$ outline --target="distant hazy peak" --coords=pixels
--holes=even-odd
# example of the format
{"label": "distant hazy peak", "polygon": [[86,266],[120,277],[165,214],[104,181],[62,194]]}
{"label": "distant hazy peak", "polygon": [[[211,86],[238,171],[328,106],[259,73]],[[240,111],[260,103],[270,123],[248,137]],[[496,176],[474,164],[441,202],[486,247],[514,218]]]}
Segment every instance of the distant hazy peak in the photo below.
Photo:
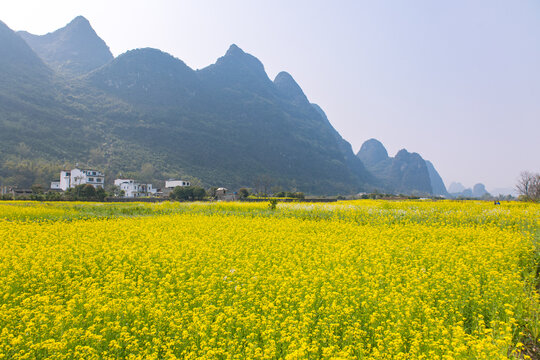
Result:
{"label": "distant hazy peak", "polygon": [[291,83],[299,87],[295,80],[293,78],[289,73],[285,71],[280,71],[282,72],[278,73],[274,80],[275,83]]}
{"label": "distant hazy peak", "polygon": [[111,61],[113,56],[105,42],[97,35],[87,19],[82,16],[78,16],[65,26],[55,31],[41,36],[31,34],[25,31],[20,31],[19,34],[38,55],[51,67],[65,74],[76,75],[81,75],[99,67]]}
{"label": "distant hazy peak", "polygon": [[415,159],[424,161],[420,154],[419,154],[415,152],[409,152],[409,151],[405,149],[400,149],[402,150],[399,150],[395,157],[397,159],[405,158],[408,159]]}
{"label": "distant hazy peak", "polygon": [[215,63],[197,71],[202,80],[211,82],[213,88],[232,87],[241,87],[245,89],[255,90],[256,89],[267,93],[276,90],[265,71],[264,66],[257,58],[245,52],[236,45],[232,44],[223,57],[218,58]]}
{"label": "distant hazy peak", "polygon": [[138,48],[131,50],[129,50],[122,54],[118,56],[115,60],[123,58],[134,58],[139,57],[144,58],[142,57],[151,58],[164,58],[184,64],[186,66],[184,62],[170,54],[155,48],[145,47],[147,48]]}
{"label": "distant hazy peak", "polygon": [[225,56],[241,56],[246,54],[242,49],[235,44],[231,44],[229,48],[225,54]]}
{"label": "distant hazy peak", "polygon": [[160,50],[152,48],[141,48],[128,51],[120,55],[109,63],[91,72],[84,77],[89,83],[118,97],[138,104],[143,103],[153,106],[161,106],[173,104],[177,105],[189,100],[198,88],[199,82],[195,71],[189,67],[181,60]]}
{"label": "distant hazy peak", "polygon": [[254,56],[245,52],[239,47],[235,44],[231,44],[224,56],[219,58],[216,63],[216,65],[224,65],[222,64],[231,65],[235,65],[239,67],[243,67],[250,68],[254,70],[264,72],[264,66],[261,61]]}
{"label": "distant hazy peak", "polygon": [[90,23],[84,16],[80,15],[76,17],[66,26],[78,26],[82,25],[86,26],[91,27]]}
{"label": "distant hazy peak", "polygon": [[275,77],[274,82],[275,85],[278,89],[283,94],[292,101],[297,104],[303,103],[306,104],[310,104],[302,89],[288,72],[282,71]]}
{"label": "distant hazy peak", "polygon": [[374,138],[371,138],[367,140],[362,144],[362,147],[369,148],[375,147],[384,149],[385,152],[386,150],[383,144],[378,140]]}
{"label": "distant hazy peak", "polygon": [[448,190],[449,193],[458,193],[463,191],[466,189],[464,185],[458,182],[452,182],[449,187]]}
{"label": "distant hazy peak", "polygon": [[37,38],[45,37],[54,35],[56,33],[61,33],[67,30],[70,31],[89,31],[95,34],[95,32],[90,23],[85,17],[81,16],[77,16],[71,21],[63,27],[56,30],[43,35],[39,35],[33,34],[27,31],[23,30],[16,32],[24,38],[28,37],[26,36]]}
{"label": "distant hazy peak", "polygon": [[144,48],[137,48],[130,50],[129,50],[119,56],[121,56],[139,54],[150,54],[157,55],[166,54],[170,56],[172,56],[156,48],[146,47]]}
{"label": "distant hazy peak", "polygon": [[42,38],[47,37],[58,37],[60,36],[65,37],[66,33],[71,34],[71,33],[82,34],[88,35],[100,39],[98,40],[103,41],[97,34],[92,27],[90,23],[85,17],[81,16],[77,16],[71,21],[63,27],[51,32],[44,35],[37,35],[31,34],[25,31],[20,31],[19,33],[32,35],[33,36]]}
{"label": "distant hazy peak", "polygon": [[401,149],[396,153],[395,157],[405,156],[410,154],[412,153],[410,153],[404,148],[402,149]]}
{"label": "distant hazy peak", "polygon": [[382,143],[376,139],[372,138],[363,143],[357,155],[364,163],[369,164],[374,164],[389,159],[388,154],[386,149]]}
{"label": "distant hazy peak", "polygon": [[478,183],[474,185],[472,191],[473,193],[473,197],[481,197],[489,193],[486,191],[485,185],[481,183]]}

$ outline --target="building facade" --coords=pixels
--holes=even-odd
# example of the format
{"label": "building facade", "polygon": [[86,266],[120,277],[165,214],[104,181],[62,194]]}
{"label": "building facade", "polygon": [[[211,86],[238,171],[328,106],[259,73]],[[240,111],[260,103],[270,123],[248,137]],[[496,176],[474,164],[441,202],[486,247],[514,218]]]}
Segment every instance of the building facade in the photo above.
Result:
{"label": "building facade", "polygon": [[132,179],[116,179],[114,182],[115,185],[119,187],[121,191],[124,191],[124,197],[130,198],[139,197],[149,196],[157,194],[157,189],[153,188],[152,184],[141,184]]}
{"label": "building facade", "polygon": [[104,186],[104,174],[99,171],[91,169],[80,169],[76,168],[71,170],[62,170],[60,173],[60,180],[51,182],[51,189],[60,190],[66,191],[67,189],[76,187],[78,185],[88,184],[94,186],[96,189],[101,187],[102,189]]}
{"label": "building facade", "polygon": [[173,189],[178,186],[191,186],[191,185],[189,181],[179,180],[167,180],[165,183],[165,188],[169,189]]}

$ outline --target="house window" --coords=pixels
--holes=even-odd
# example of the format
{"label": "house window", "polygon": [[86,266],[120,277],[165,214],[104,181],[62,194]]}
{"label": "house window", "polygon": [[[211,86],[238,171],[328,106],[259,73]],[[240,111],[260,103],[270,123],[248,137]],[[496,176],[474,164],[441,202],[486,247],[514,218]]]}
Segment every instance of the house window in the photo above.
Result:
{"label": "house window", "polygon": [[88,178],[89,182],[93,182],[94,180],[94,178],[89,178],[89,180]]}
{"label": "house window", "polygon": [[102,179],[101,178],[97,178],[96,180],[97,182],[101,182]]}

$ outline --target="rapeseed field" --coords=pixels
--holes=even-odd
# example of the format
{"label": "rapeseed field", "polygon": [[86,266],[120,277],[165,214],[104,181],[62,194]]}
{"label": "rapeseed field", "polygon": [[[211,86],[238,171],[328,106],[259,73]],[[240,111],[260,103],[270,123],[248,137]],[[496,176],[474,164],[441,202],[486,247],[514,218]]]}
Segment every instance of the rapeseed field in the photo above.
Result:
{"label": "rapeseed field", "polygon": [[529,358],[529,348],[539,338],[539,296],[536,290],[539,256],[540,204],[441,201],[437,202],[408,201],[394,202],[362,200],[327,204],[281,203],[274,211],[264,203],[201,203],[121,204],[0,202],[0,359],[486,359]]}

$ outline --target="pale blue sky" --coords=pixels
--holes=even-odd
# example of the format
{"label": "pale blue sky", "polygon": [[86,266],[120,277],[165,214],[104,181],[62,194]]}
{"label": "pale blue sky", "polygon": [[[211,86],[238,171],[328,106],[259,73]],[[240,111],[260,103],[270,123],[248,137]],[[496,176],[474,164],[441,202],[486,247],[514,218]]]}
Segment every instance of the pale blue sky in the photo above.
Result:
{"label": "pale blue sky", "polygon": [[447,185],[458,180],[468,187],[482,181],[488,188],[512,187],[521,170],[540,171],[540,1],[522,1],[470,0],[426,1],[336,1],[278,0],[265,2],[244,0],[181,1],[165,0],[144,1],[66,0],[1,0],[0,19],[13,29],[43,34],[63,26],[77,15],[84,15],[108,45],[115,56],[133,48],[154,47],[170,53],[194,68],[200,68],[213,63],[233,43],[262,60],[271,79],[282,69],[292,74],[311,101],[319,104],[326,112],[333,125],[352,144],[355,153],[364,141],[373,137],[382,141],[392,156],[401,148],[417,152],[433,162]]}

